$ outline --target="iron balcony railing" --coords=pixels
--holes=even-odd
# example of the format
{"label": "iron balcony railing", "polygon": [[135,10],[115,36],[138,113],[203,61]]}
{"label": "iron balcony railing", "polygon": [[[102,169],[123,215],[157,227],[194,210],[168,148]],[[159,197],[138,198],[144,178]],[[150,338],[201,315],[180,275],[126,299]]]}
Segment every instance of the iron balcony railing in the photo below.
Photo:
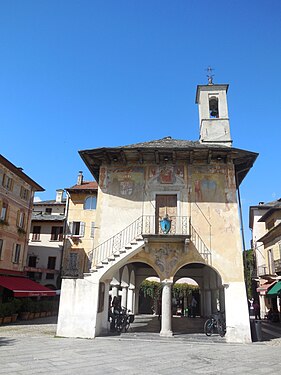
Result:
{"label": "iron balcony railing", "polygon": [[171,223],[170,230],[164,232],[161,227],[160,223],[161,219],[151,215],[143,215],[121,231],[95,248],[88,254],[89,260],[89,264],[93,267],[103,262],[107,262],[109,259],[113,259],[114,255],[119,253],[134,240],[141,236],[150,235],[164,235],[166,236],[185,235],[190,237],[198,251],[207,263],[211,265],[211,252],[190,222],[190,217],[184,216],[172,216],[168,218]]}

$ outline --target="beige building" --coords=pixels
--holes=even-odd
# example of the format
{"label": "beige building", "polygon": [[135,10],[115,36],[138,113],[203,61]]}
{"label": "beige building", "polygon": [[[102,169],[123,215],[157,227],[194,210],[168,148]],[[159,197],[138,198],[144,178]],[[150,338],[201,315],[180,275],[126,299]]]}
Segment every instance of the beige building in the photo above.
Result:
{"label": "beige building", "polygon": [[27,262],[25,269],[29,278],[34,280],[54,290],[60,289],[61,277],[61,270],[63,250],[66,215],[66,200],[63,195],[64,190],[59,188],[56,192],[56,199],[44,201],[34,202],[34,208],[33,206],[31,229],[29,239]]}
{"label": "beige building", "polygon": [[90,270],[80,278],[63,279],[57,332],[59,336],[92,338],[108,331],[108,308],[109,294],[121,297],[121,304],[137,314],[139,309],[138,294],[140,283],[147,277],[159,277],[162,284],[160,336],[173,336],[171,309],[171,292],[173,283],[184,277],[192,278],[200,287],[198,306],[200,316],[205,317],[220,310],[225,314],[227,329],[226,340],[234,342],[251,341],[248,310],[243,271],[241,233],[237,190],[256,159],[258,154],[232,147],[226,96],[228,85],[218,85],[210,84],[197,86],[196,99],[199,107],[200,141],[177,140],[170,137],[148,142],[112,148],[102,148],[80,151],[80,155],[98,183],[98,195],[95,222],[95,235]]}
{"label": "beige building", "polygon": [[38,296],[53,295],[53,292],[27,279],[25,268],[27,259],[28,247],[28,241],[30,229],[34,194],[37,191],[43,191],[44,189],[23,172],[22,168],[18,168],[4,157],[0,154],[0,302],[5,302],[14,297]]}
{"label": "beige building", "polygon": [[76,185],[66,189],[67,195],[67,225],[64,249],[64,253],[62,273],[65,277],[82,277],[85,272],[88,272],[92,255],[92,250],[94,246],[95,230],[95,218],[97,199],[97,194],[98,186],[96,182],[92,181],[83,181],[83,176],[81,171],[79,174]]}
{"label": "beige building", "polygon": [[259,293],[261,312],[261,317],[264,318],[267,314],[270,307],[279,318],[280,313],[281,279],[281,199],[278,200],[266,203],[262,202],[259,205],[250,207],[250,227],[252,230],[252,246],[254,251],[256,264],[256,271],[254,276],[258,284],[257,292]]}

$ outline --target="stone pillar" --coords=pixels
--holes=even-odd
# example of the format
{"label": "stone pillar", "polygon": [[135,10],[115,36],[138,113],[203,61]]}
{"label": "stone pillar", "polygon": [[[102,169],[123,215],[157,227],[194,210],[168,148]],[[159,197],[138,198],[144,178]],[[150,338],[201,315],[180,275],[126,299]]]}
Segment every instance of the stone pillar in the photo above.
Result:
{"label": "stone pillar", "polygon": [[205,293],[205,312],[206,316],[210,316],[212,314],[211,297],[211,292],[210,290],[206,290]]}
{"label": "stone pillar", "polygon": [[265,297],[262,295],[261,294],[259,300],[260,306],[260,310],[261,318],[264,319],[266,314],[266,309],[267,311],[265,304]]}
{"label": "stone pillar", "polygon": [[249,316],[247,298],[246,293],[245,286],[244,282],[232,282],[228,284],[224,284],[225,290],[225,306],[226,324],[227,332],[225,337],[227,342],[240,342],[242,343],[251,342],[251,338]]}
{"label": "stone pillar", "polygon": [[134,312],[134,292],[135,288],[134,286],[130,286],[128,289],[127,302],[127,309],[131,311],[133,314]]}
{"label": "stone pillar", "polygon": [[139,312],[139,288],[135,288],[134,299],[134,314],[138,314]]}
{"label": "stone pillar", "polygon": [[163,281],[162,282],[163,287],[162,292],[162,310],[161,315],[161,329],[160,336],[170,337],[173,336],[172,327],[172,311],[171,296],[172,284],[173,284],[172,280],[167,280],[167,279]]}
{"label": "stone pillar", "polygon": [[127,298],[128,286],[122,286],[121,297],[121,307],[127,307]]}
{"label": "stone pillar", "polygon": [[217,297],[218,295],[217,290],[211,290],[211,307],[212,313],[214,313],[218,311]]}
{"label": "stone pillar", "polygon": [[112,285],[112,294],[111,292],[112,299],[112,301],[114,297],[118,297],[118,286],[114,285],[113,287]]}
{"label": "stone pillar", "polygon": [[188,308],[188,301],[187,296],[184,296],[183,303],[184,312],[183,310],[184,314],[184,316],[187,316],[186,311],[187,306]]}
{"label": "stone pillar", "polygon": [[104,293],[104,308],[102,312],[101,313],[101,332],[104,333],[108,332],[109,328],[108,314],[109,308],[109,296],[110,280],[105,280],[104,282],[105,286]]}

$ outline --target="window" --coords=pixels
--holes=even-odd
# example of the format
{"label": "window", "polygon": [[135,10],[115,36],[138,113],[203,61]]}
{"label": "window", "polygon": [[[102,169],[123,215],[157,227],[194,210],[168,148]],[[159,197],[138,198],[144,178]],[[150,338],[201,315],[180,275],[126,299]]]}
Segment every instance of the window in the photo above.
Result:
{"label": "window", "polygon": [[219,113],[218,98],[216,96],[213,96],[209,97],[209,108],[210,118],[219,118]]}
{"label": "window", "polygon": [[55,269],[56,263],[56,257],[48,257],[48,264],[47,268],[50,269]]}
{"label": "window", "polygon": [[63,237],[63,228],[62,226],[58,227],[59,226],[53,226],[51,229],[51,241],[62,241]]}
{"label": "window", "polygon": [[32,241],[40,241],[41,226],[34,226],[33,228]]}
{"label": "window", "polygon": [[0,220],[5,221],[7,221],[7,218],[8,204],[5,202],[4,201],[0,207],[1,208],[0,211]]}
{"label": "window", "polygon": [[16,244],[14,249],[12,262],[18,264],[19,262],[20,256],[21,246],[20,244]]}
{"label": "window", "polygon": [[96,196],[89,196],[91,197],[87,197],[84,202],[84,209],[87,210],[91,210],[96,209],[96,206],[97,200]]}
{"label": "window", "polygon": [[84,235],[85,227],[85,223],[83,222],[77,222],[75,221],[70,223],[70,232],[71,236],[83,237]]}
{"label": "window", "polygon": [[22,229],[24,229],[25,219],[25,213],[21,211],[18,211],[17,222],[17,226]]}
{"label": "window", "polygon": [[4,174],[2,182],[2,186],[8,190],[12,191],[13,186],[13,182],[12,178],[5,174]]}
{"label": "window", "polygon": [[2,259],[3,249],[4,240],[2,239],[0,239],[0,261]]}
{"label": "window", "polygon": [[37,256],[29,256],[28,263],[28,267],[32,267],[35,268],[37,263]]}
{"label": "window", "polygon": [[54,279],[54,274],[50,273],[47,273],[46,275],[46,279]]}
{"label": "window", "polygon": [[27,189],[22,186],[21,185],[20,196],[21,198],[26,201],[29,199],[29,193],[28,189]]}
{"label": "window", "polygon": [[52,213],[52,208],[45,208],[45,214],[47,214],[51,215]]}

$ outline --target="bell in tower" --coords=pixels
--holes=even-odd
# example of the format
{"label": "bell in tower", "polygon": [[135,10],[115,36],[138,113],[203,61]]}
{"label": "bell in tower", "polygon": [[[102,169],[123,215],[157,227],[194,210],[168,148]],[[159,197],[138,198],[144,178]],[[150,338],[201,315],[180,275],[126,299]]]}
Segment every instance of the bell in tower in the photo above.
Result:
{"label": "bell in tower", "polygon": [[196,102],[199,107],[200,133],[200,142],[208,144],[220,144],[226,146],[231,147],[232,143],[230,132],[230,128],[228,115],[227,96],[228,84],[214,84],[213,81],[212,76],[208,76],[208,85],[197,85]]}

